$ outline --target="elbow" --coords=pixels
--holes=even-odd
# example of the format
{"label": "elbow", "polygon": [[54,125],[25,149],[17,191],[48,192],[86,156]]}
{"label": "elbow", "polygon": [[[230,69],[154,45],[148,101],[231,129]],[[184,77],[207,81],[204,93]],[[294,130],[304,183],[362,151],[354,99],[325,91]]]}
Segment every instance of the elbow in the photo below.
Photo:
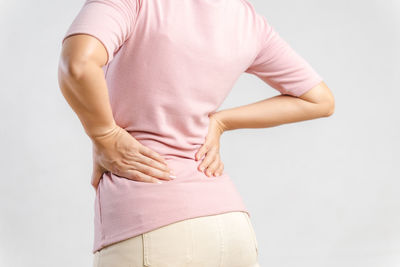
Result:
{"label": "elbow", "polygon": [[332,108],[329,108],[325,114],[326,114],[325,117],[329,117],[329,116],[333,115],[334,111],[334,106],[330,107]]}
{"label": "elbow", "polygon": [[331,116],[334,112],[335,106],[335,102],[334,97],[331,91],[328,87],[325,82],[322,82],[304,94],[300,96],[300,98],[313,104],[314,109],[315,113],[315,117],[327,117]]}
{"label": "elbow", "polygon": [[326,90],[320,95],[319,100],[317,103],[319,102],[321,108],[321,112],[323,117],[327,117],[332,116],[335,110],[335,99],[333,94],[331,90],[326,86],[325,88]]}
{"label": "elbow", "polygon": [[327,116],[329,116],[333,115],[335,108],[335,103],[334,102],[332,103]]}
{"label": "elbow", "polygon": [[325,104],[326,108],[326,114],[325,116],[327,117],[332,116],[335,110],[335,98],[331,90],[327,87],[326,86],[327,90],[327,94],[326,92],[324,99],[326,100],[323,102],[327,103]]}
{"label": "elbow", "polygon": [[324,117],[328,117],[332,115],[333,115],[335,108],[335,102],[332,96],[332,99],[323,104],[323,111]]}

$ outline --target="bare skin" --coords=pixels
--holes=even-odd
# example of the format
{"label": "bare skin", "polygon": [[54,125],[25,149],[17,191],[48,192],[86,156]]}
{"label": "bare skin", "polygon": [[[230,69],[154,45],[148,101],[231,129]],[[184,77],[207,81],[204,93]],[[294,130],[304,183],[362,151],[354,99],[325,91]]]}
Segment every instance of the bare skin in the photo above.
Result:
{"label": "bare skin", "polygon": [[[93,147],[93,168],[91,184],[96,189],[104,172],[109,171],[120,176],[133,180],[145,182],[158,182],[162,180],[172,180],[171,171],[166,162],[161,155],[147,147],[140,144],[136,139],[115,123],[108,97],[108,91],[102,68],[107,61],[108,55],[106,50],[100,41],[90,35],[78,34],[68,37],[64,42],[59,63],[58,76],[60,88],[65,98],[80,119],[86,133],[92,141]],[[334,98],[326,83],[322,82],[298,98],[287,95],[280,95],[254,103],[234,108],[219,111],[209,115],[210,123],[205,141],[195,155],[196,161],[205,156],[198,168],[203,170],[208,177],[221,175],[224,167],[219,155],[220,143],[220,137],[225,131],[243,128],[263,128],[276,126],[282,124],[330,116],[334,110]]]}
{"label": "bare skin", "polygon": [[58,74],[59,85],[64,97],[80,119],[86,133],[92,141],[93,149],[93,167],[91,183],[94,189],[96,190],[103,173],[108,170],[117,175],[137,181],[157,183],[164,179],[168,181],[174,178],[164,158],[156,152],[143,145],[125,130],[117,125],[114,120],[108,96],[108,91],[102,67],[106,62],[108,55],[104,46],[95,38],[89,35],[81,34],[68,37],[64,42],[59,63]]}
{"label": "bare skin", "polygon": [[200,148],[196,154],[197,160],[205,156],[198,168],[199,170],[204,169],[206,175],[210,177],[211,175],[218,176],[223,172],[223,164],[221,161],[219,153],[220,143],[220,137],[225,131],[243,128],[264,128],[277,126],[282,124],[314,119],[322,117],[327,117],[333,114],[334,110],[334,97],[330,90],[323,81],[302,95],[298,97],[287,95],[278,95],[270,98],[246,105],[229,109],[219,111],[210,115],[210,124],[207,136],[205,142]]}

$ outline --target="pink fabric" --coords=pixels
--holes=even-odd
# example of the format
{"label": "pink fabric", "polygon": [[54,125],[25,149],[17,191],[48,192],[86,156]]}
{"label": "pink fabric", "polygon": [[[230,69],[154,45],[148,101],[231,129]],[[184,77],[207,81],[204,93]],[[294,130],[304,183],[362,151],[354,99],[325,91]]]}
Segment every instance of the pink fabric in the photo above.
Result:
{"label": "pink fabric", "polygon": [[289,46],[247,0],[191,0],[183,1],[161,0],[86,0],[64,36],[63,41],[70,35],[82,33],[91,35],[101,41],[108,53],[108,63],[104,68],[113,113],[116,123],[125,129],[140,142],[164,156],[176,175],[176,179],[162,184],[137,182],[108,172],[104,174],[97,191],[95,202],[95,233],[93,253],[108,245],[184,219],[233,211],[248,211],[227,172],[218,177],[210,179],[196,168],[201,163],[194,160],[195,154],[203,143],[208,130],[209,114],[216,111],[224,100],[241,74],[245,72],[256,75],[282,94],[299,96],[323,80],[308,63]]}

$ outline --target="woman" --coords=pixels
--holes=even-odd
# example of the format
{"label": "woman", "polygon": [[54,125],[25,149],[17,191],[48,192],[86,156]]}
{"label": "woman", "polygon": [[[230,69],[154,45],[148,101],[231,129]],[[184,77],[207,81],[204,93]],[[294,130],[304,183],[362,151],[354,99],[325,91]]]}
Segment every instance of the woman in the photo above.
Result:
{"label": "woman", "polygon": [[[247,0],[87,0],[64,36],[59,68],[59,82],[62,93],[79,118],[93,145],[93,162],[92,185],[96,192],[94,226],[94,266],[208,266],[224,266],[235,267],[258,266],[258,244],[247,209],[224,167],[219,155],[219,140],[224,131],[242,128],[260,128],[332,115],[335,103],[330,90],[311,66],[289,46]],[[238,78],[244,72],[256,75],[281,93],[277,96],[244,106],[216,112]]]}

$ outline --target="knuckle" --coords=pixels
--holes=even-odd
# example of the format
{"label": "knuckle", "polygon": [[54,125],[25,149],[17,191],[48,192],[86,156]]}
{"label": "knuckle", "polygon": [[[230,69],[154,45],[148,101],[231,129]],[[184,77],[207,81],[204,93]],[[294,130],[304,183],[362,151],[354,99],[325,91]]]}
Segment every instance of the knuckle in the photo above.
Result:
{"label": "knuckle", "polygon": [[113,166],[112,164],[111,171],[114,173],[119,173],[120,170],[118,166],[114,164]]}
{"label": "knuckle", "polygon": [[133,150],[128,150],[130,151],[127,151],[126,155],[130,158],[134,159],[135,161],[138,157],[138,155],[137,151]]}
{"label": "knuckle", "polygon": [[123,157],[121,160],[121,163],[128,165],[130,164],[130,160],[127,158]]}
{"label": "knuckle", "polygon": [[208,157],[206,158],[205,158],[201,166],[205,168],[207,168],[210,163],[211,159]]}
{"label": "knuckle", "polygon": [[112,160],[111,163],[111,167],[112,171],[117,172],[115,171],[120,171],[122,168],[122,162],[118,160]]}
{"label": "knuckle", "polygon": [[146,168],[146,175],[152,177],[164,177],[163,172],[154,170],[153,168]]}
{"label": "knuckle", "polygon": [[170,174],[167,172],[161,172],[163,173],[163,177],[167,179],[170,179]]}
{"label": "knuckle", "polygon": [[125,152],[126,155],[132,157],[136,155],[136,151],[133,149],[127,149]]}
{"label": "knuckle", "polygon": [[133,180],[141,182],[146,182],[146,176],[142,173],[138,171],[133,171],[134,175]]}
{"label": "knuckle", "polygon": [[144,167],[143,165],[140,171],[140,175],[143,176],[150,175],[151,173],[150,168],[148,168],[148,167],[144,165]]}
{"label": "knuckle", "polygon": [[154,165],[154,160],[153,160],[150,158],[144,158],[143,163],[148,166],[153,165]]}

